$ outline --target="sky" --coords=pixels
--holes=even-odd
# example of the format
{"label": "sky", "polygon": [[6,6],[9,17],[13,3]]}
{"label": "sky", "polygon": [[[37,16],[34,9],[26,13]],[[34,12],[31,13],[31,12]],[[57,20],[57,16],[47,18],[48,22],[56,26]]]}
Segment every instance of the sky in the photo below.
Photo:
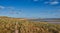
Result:
{"label": "sky", "polygon": [[0,16],[6,16],[20,18],[60,18],[60,0],[0,0]]}

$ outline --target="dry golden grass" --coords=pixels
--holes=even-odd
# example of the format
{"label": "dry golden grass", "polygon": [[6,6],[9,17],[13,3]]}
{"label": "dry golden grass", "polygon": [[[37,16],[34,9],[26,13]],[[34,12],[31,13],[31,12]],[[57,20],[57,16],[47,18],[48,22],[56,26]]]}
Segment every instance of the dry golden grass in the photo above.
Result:
{"label": "dry golden grass", "polygon": [[10,18],[2,17],[4,18],[0,18],[0,33],[15,33],[15,26],[16,24],[14,23],[18,22],[17,27],[18,33],[60,33],[60,24],[51,24],[44,22],[31,22],[26,20],[22,20],[14,18]]}

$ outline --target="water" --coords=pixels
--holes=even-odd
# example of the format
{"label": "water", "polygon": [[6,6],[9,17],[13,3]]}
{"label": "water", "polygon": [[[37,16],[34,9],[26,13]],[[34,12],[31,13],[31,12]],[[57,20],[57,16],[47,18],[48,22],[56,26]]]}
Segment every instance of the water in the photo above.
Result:
{"label": "water", "polygon": [[60,22],[46,22],[49,23],[56,24],[60,24]]}

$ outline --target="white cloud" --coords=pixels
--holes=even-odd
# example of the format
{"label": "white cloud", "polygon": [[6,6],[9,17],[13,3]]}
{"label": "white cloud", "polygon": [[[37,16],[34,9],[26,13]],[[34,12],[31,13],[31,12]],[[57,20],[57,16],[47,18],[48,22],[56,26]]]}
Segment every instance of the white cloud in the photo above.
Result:
{"label": "white cloud", "polygon": [[49,3],[52,5],[55,5],[60,3],[58,1],[54,1]]}
{"label": "white cloud", "polygon": [[4,6],[0,6],[0,10],[6,8]]}
{"label": "white cloud", "polygon": [[56,1],[52,1],[50,2],[44,2],[45,4],[56,5],[60,3],[60,2]]}

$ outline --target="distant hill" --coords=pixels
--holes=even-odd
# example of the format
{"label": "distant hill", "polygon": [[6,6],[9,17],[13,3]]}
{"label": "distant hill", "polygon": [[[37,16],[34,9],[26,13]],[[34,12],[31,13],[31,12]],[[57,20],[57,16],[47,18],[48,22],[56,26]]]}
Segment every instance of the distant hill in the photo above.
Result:
{"label": "distant hill", "polygon": [[42,18],[44,19],[40,18],[42,19],[38,18],[36,19],[28,19],[29,21],[33,21],[36,22],[34,21],[39,22],[41,21],[42,22],[60,22],[60,18]]}

